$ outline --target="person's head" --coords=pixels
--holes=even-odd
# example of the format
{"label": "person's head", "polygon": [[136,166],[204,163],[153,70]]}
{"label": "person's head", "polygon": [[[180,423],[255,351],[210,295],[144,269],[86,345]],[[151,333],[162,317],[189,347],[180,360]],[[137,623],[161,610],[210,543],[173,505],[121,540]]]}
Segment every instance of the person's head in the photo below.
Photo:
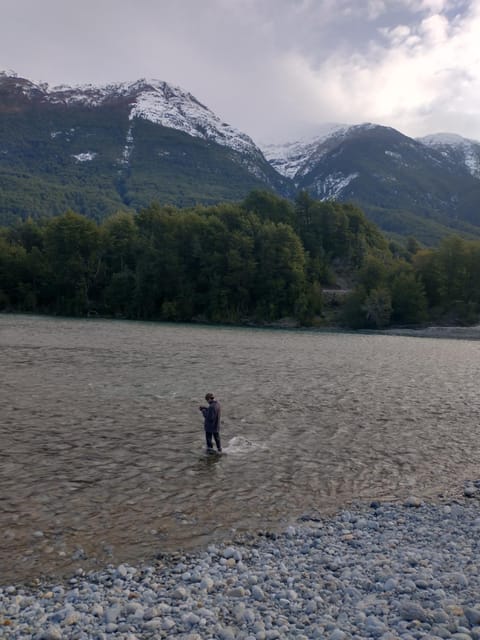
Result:
{"label": "person's head", "polygon": [[205,397],[205,400],[210,403],[211,402],[214,400],[214,394],[212,393],[207,393]]}

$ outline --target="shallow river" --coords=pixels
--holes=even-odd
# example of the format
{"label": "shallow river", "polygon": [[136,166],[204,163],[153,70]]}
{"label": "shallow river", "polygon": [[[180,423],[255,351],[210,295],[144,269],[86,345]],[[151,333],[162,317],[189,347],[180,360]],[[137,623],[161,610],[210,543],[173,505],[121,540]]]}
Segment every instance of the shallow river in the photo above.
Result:
{"label": "shallow river", "polygon": [[[176,549],[191,549],[237,532],[273,529],[304,513],[326,512],[357,499],[397,499],[413,494],[424,497],[454,491],[464,479],[479,478],[480,341],[393,336],[209,327],[102,320],[74,320],[0,314],[0,583],[91,568],[110,562],[133,561]],[[222,404],[224,456],[205,456],[202,420],[198,407],[207,391],[213,391]]]}

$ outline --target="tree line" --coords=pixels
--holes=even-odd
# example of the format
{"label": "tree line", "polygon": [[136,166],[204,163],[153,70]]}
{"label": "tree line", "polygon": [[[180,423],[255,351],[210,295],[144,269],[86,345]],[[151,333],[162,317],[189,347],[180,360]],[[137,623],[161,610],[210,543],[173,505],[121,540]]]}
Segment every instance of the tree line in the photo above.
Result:
{"label": "tree line", "polygon": [[[449,237],[436,249],[424,249],[411,237],[405,247],[387,240],[361,210],[350,204],[316,201],[302,192],[293,203],[266,191],[253,191],[239,204],[226,203],[181,209],[154,204],[136,213],[119,212],[99,223],[71,211],[49,219],[28,219],[0,229],[0,310],[81,316],[97,315],[135,319],[234,323],[251,322],[264,323],[290,317],[305,325],[334,323],[354,328],[380,328],[393,324],[416,324],[451,316],[455,322],[476,322],[480,305],[480,243]],[[346,282],[350,290],[335,307],[327,303],[323,290],[337,286],[338,281]]]}

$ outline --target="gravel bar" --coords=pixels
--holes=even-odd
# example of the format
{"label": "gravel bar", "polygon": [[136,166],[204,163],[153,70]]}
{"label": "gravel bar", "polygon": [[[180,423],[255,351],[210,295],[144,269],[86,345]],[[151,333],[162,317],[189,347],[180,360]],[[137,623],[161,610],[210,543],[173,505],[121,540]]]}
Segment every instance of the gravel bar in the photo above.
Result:
{"label": "gravel bar", "polygon": [[74,576],[53,584],[42,581],[36,586],[12,585],[0,587],[0,638],[44,640],[125,640],[175,638],[181,640],[370,639],[393,640],[433,639],[480,640],[480,481],[465,485],[462,497],[434,504],[412,497],[403,502],[357,505],[328,517],[305,515],[281,533],[265,532],[244,536],[228,544],[216,544],[196,553],[159,556],[154,562],[136,567],[123,564],[88,573],[79,568]]}

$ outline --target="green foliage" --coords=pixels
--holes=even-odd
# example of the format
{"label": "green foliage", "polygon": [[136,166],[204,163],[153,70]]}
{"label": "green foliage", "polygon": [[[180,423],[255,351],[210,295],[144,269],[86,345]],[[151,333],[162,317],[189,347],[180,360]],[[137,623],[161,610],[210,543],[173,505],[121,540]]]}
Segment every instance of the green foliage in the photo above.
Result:
{"label": "green foliage", "polygon": [[0,236],[0,280],[1,284],[0,293],[0,309],[10,308],[8,307],[16,308],[23,310],[24,299],[22,295],[25,289],[25,285],[28,280],[28,273],[26,255],[26,250],[22,246],[14,244],[10,244],[5,237]]}
{"label": "green foliage", "polygon": [[457,236],[451,236],[444,239],[437,250],[421,250],[414,256],[413,265],[424,287],[428,304],[437,317],[448,316],[454,322],[470,324],[477,321],[480,308],[480,242],[464,240]]}
{"label": "green foliage", "polygon": [[369,252],[376,252],[381,253],[388,252],[387,242],[375,226],[365,216],[361,210],[351,204],[342,204],[338,202],[321,202],[313,200],[306,192],[300,192],[297,197],[295,209],[296,215],[295,228],[305,247],[311,257],[328,261],[339,259],[352,268],[358,267]]}
{"label": "green foliage", "polygon": [[392,312],[392,301],[390,291],[385,287],[379,287],[371,290],[366,297],[363,304],[364,311],[367,322],[374,328],[384,328],[389,324]]}
{"label": "green foliage", "polygon": [[418,324],[424,322],[427,318],[427,301],[423,284],[413,271],[401,271],[393,277],[390,288],[391,293],[392,311],[392,319],[395,323],[402,324]]}
{"label": "green foliage", "polygon": [[286,192],[288,182],[279,175],[260,154],[254,157],[246,156],[227,147],[140,119],[129,120],[129,104],[117,103],[90,108],[80,104],[67,106],[54,104],[2,110],[0,120],[0,224],[11,225],[18,219],[58,216],[70,208],[99,222],[119,210],[133,211],[158,201],[184,207],[199,203],[212,204],[225,200],[238,200],[245,197],[251,189],[268,187],[280,193]]}
{"label": "green foliage", "polygon": [[359,285],[350,292],[345,301],[342,311],[342,316],[344,324],[348,327],[354,329],[359,329],[366,328],[368,324],[365,313],[364,303],[367,297],[367,293],[363,286]]}
{"label": "green foliage", "polygon": [[[442,239],[456,233],[461,233],[464,238],[477,240],[480,236],[480,230],[478,224],[474,224],[464,220],[429,210],[428,216],[425,212],[413,212],[412,207],[398,208],[398,202],[392,201],[388,207],[380,207],[365,203],[360,204],[370,220],[381,228],[382,232],[391,237],[406,238],[413,237],[426,246],[437,246]],[[471,209],[478,212],[478,204],[476,203]]]}
{"label": "green foliage", "polygon": [[387,266],[384,261],[377,257],[372,255],[368,255],[358,273],[358,282],[362,285],[368,295],[373,289],[374,289],[381,285],[383,286],[386,280],[388,271]]}
{"label": "green foliage", "polygon": [[356,329],[382,329],[389,325],[393,311],[391,291],[385,286],[380,286],[367,291],[363,285],[358,285],[348,297],[345,304],[343,317],[346,324],[350,327]]}
{"label": "green foliage", "polygon": [[412,237],[403,250],[388,242],[355,206],[313,201],[307,194],[300,194],[295,206],[267,192],[256,191],[240,204],[226,203],[180,209],[169,205],[152,204],[136,213],[118,212],[99,223],[72,211],[49,218],[28,218],[0,231],[0,310],[43,312],[81,316],[93,313],[116,317],[180,321],[249,322],[273,322],[289,316],[305,324],[321,324],[329,314],[322,288],[335,286],[337,275],[352,288],[349,294],[327,298],[340,308],[331,317],[341,316],[343,324],[356,329],[378,329],[394,324],[417,324],[443,318],[465,323],[477,321],[480,308],[480,242],[467,241],[455,236],[444,239],[438,249],[422,249]]}
{"label": "green foliage", "polygon": [[271,192],[257,189],[252,191],[243,202],[242,205],[245,210],[253,212],[263,220],[269,220],[275,222],[281,222],[289,225],[293,227],[295,223],[295,211],[291,202]]}
{"label": "green foliage", "polygon": [[82,315],[88,312],[91,308],[95,283],[99,262],[100,235],[97,225],[92,221],[80,215],[70,211],[63,215],[52,219],[46,224],[44,232],[44,254],[48,268],[46,279],[54,311],[75,315]]}

